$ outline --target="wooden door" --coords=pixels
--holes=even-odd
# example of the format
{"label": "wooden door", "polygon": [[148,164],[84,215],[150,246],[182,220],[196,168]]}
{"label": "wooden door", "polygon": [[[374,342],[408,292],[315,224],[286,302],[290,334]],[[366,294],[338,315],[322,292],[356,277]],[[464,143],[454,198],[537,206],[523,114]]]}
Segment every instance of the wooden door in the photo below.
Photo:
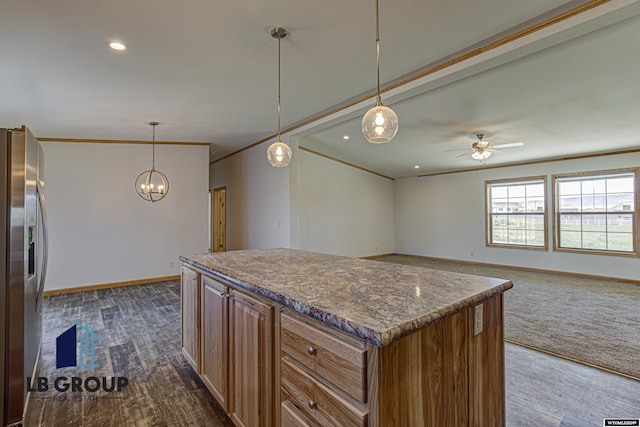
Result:
{"label": "wooden door", "polygon": [[273,316],[274,308],[243,293],[231,289],[230,322],[229,334],[230,340],[230,380],[229,413],[236,426],[252,427],[269,426],[274,425],[273,405],[275,400],[273,396],[273,331],[274,323]]}
{"label": "wooden door", "polygon": [[222,284],[206,276],[202,276],[202,322],[201,345],[201,375],[205,384],[224,409],[227,410],[228,374],[228,288]]}
{"label": "wooden door", "polygon": [[214,189],[213,196],[213,241],[212,248],[213,252],[226,252],[226,187],[222,187],[220,188]]}
{"label": "wooden door", "polygon": [[199,292],[199,273],[193,270],[183,266],[181,277],[181,298],[182,320],[182,351],[185,357],[195,370],[199,373],[199,331],[200,327],[199,304],[200,299]]}

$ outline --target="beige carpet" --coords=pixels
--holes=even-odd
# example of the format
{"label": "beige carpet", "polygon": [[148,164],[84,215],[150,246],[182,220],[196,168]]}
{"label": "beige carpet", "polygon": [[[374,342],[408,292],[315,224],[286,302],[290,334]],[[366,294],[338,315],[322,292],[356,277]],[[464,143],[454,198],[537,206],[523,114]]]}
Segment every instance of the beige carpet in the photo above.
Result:
{"label": "beige carpet", "polygon": [[426,258],[398,255],[390,255],[376,260],[471,274],[509,279],[515,286],[505,293],[505,338],[509,341],[553,353],[640,379],[640,285],[603,280],[587,279],[555,274],[532,272],[506,268],[481,266],[452,262],[430,260]]}

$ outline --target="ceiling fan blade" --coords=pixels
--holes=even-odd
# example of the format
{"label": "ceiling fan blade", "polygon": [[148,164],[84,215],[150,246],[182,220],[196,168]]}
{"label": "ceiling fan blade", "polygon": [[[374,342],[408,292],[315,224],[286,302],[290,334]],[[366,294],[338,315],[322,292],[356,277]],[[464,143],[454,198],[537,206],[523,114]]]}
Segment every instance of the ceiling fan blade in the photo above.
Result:
{"label": "ceiling fan blade", "polygon": [[490,148],[504,148],[517,147],[524,146],[524,142],[513,142],[515,143],[510,143],[494,145]]}
{"label": "ceiling fan blade", "polygon": [[460,158],[468,155],[472,153],[469,152],[466,152],[457,156],[456,157],[456,158]]}
{"label": "ceiling fan blade", "polygon": [[444,152],[448,152],[461,151],[467,151],[471,152],[473,150],[467,149],[451,149],[449,150],[444,150]]}

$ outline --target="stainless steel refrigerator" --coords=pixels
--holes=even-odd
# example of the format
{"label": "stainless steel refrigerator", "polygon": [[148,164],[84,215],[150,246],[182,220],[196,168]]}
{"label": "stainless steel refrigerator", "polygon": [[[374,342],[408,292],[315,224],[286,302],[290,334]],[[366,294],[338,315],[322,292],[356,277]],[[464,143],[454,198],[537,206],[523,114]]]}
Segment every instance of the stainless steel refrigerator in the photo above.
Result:
{"label": "stainless steel refrigerator", "polygon": [[40,351],[42,324],[42,296],[46,272],[47,244],[46,212],[43,193],[44,179],[44,158],[41,146],[29,130],[24,126],[17,129],[0,129],[0,213],[5,225],[0,232],[0,272],[5,279],[0,290],[0,382],[0,419],[5,426],[22,422],[27,399],[27,378],[34,378]]}

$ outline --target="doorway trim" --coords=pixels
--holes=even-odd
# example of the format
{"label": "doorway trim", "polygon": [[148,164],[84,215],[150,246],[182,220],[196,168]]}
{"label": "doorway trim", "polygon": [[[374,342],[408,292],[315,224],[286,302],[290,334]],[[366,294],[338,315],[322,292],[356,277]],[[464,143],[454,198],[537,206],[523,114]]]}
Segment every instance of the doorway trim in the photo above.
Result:
{"label": "doorway trim", "polygon": [[212,229],[213,233],[212,240],[212,252],[226,252],[226,187],[220,187],[213,190],[212,197],[213,210],[212,219]]}

